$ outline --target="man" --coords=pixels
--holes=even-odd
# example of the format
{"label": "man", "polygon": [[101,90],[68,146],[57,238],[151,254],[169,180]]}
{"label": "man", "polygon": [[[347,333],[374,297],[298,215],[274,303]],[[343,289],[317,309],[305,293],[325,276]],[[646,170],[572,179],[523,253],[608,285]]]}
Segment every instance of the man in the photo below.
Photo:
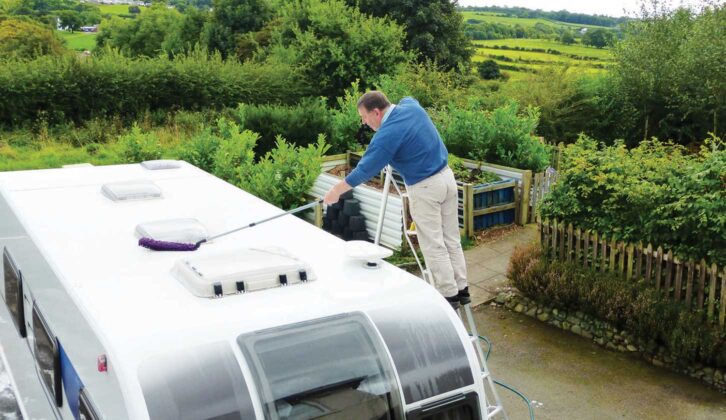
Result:
{"label": "man", "polygon": [[379,173],[389,163],[403,176],[410,200],[410,210],[416,225],[418,238],[427,266],[431,270],[436,288],[456,310],[460,304],[467,304],[471,302],[466,279],[467,273],[465,259],[461,245],[458,221],[458,192],[453,173],[447,164],[448,152],[437,130],[426,112],[415,99],[408,97],[393,105],[382,92],[371,91],[361,96],[357,104],[362,123],[367,125],[376,132],[366,152],[356,168],[342,181],[331,188],[324,198],[325,204],[332,204],[338,201],[341,195]]}

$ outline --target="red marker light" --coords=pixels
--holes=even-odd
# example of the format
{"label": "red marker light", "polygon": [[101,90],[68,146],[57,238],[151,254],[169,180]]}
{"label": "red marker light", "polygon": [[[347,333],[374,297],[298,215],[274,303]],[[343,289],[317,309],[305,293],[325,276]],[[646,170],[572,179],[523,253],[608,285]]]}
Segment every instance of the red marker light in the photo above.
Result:
{"label": "red marker light", "polygon": [[97,368],[99,372],[107,372],[107,362],[106,355],[99,355],[97,359]]}

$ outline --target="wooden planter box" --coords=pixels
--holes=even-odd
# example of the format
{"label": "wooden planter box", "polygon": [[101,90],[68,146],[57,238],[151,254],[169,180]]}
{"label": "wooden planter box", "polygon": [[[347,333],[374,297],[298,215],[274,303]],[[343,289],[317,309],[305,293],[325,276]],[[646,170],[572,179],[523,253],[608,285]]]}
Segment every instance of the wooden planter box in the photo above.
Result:
{"label": "wooden planter box", "polygon": [[[457,182],[459,191],[459,224],[462,235],[473,236],[476,231],[503,224],[519,223],[521,203],[519,199],[518,185],[516,179],[503,179],[505,180],[476,185],[468,183]],[[354,168],[362,158],[362,153],[356,152],[348,152],[346,160],[350,168]],[[468,160],[464,160],[465,165],[473,169],[477,168],[488,171],[490,166]],[[399,186],[403,186],[403,178],[394,170],[393,176],[399,184]],[[384,178],[384,172],[375,177],[381,182]],[[520,171],[513,168],[499,167],[509,171]],[[410,226],[410,221],[406,214],[406,225]],[[406,198],[404,208],[408,208]],[[335,157],[340,161],[340,154]]]}

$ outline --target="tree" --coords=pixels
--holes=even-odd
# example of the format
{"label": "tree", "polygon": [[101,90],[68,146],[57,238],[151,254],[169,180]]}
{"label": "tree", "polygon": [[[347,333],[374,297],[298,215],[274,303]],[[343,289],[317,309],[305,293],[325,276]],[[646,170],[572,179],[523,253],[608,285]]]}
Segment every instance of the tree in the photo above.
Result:
{"label": "tree", "polygon": [[0,21],[0,57],[10,57],[32,59],[42,55],[61,55],[64,51],[61,41],[54,32],[46,27],[32,21],[23,19],[10,18]]}
{"label": "tree", "polygon": [[563,30],[559,38],[559,42],[568,45],[575,43],[575,39],[571,31],[567,30]]}
{"label": "tree", "polygon": [[136,5],[131,5],[133,6],[129,6],[128,9],[129,14],[140,14],[141,12],[140,8]]}
{"label": "tree", "polygon": [[612,32],[604,29],[596,29],[592,30],[588,30],[582,37],[582,44],[587,45],[593,46],[597,48],[603,48],[613,43],[614,37]]}
{"label": "tree", "polygon": [[639,20],[626,26],[627,36],[614,49],[615,63],[612,72],[615,87],[611,95],[632,110],[633,118],[639,122],[637,126],[632,126],[626,139],[631,146],[644,139],[656,136],[662,139],[672,139],[684,144],[702,141],[711,132],[723,138],[726,134],[726,99],[726,68],[723,64],[723,59],[726,55],[726,5],[705,8],[699,15],[683,8],[672,11],[659,10],[655,13],[646,14]]}
{"label": "tree", "polygon": [[456,69],[462,66],[468,68],[473,51],[464,30],[463,16],[457,9],[457,1],[443,0],[411,0],[401,1],[379,0],[346,0],[347,4],[352,7],[357,6],[364,13],[378,17],[388,17],[405,27],[406,35],[404,47],[407,51],[417,51],[419,62],[434,61],[445,70]]}
{"label": "tree", "polygon": [[60,20],[60,26],[67,28],[72,32],[80,29],[83,24],[83,19],[80,13],[70,10],[63,10],[57,13]]}
{"label": "tree", "polygon": [[490,59],[491,60],[486,60],[477,64],[477,69],[478,73],[482,79],[489,80],[497,79],[501,77],[501,74],[499,66],[497,62]]}
{"label": "tree", "polygon": [[163,45],[167,38],[177,33],[178,29],[182,22],[182,15],[176,10],[167,8],[161,4],[153,6],[133,20],[116,17],[101,24],[101,30],[97,38],[97,45],[102,47],[107,45],[118,49],[131,56],[139,56],[154,57],[164,51]]}
{"label": "tree", "polygon": [[202,37],[210,51],[216,50],[221,52],[224,56],[233,55],[242,34],[259,30],[273,17],[273,11],[269,0],[214,0],[211,19],[205,26]]}
{"label": "tree", "polygon": [[403,51],[402,45],[404,38],[403,28],[387,19],[371,17],[345,5],[342,0],[300,0],[283,4],[271,36],[274,41],[259,57],[283,62],[303,69],[312,85],[318,89],[318,94],[333,99],[341,95],[354,81],[359,80],[362,90],[370,87],[380,75],[396,70],[397,66],[409,60],[412,55]]}

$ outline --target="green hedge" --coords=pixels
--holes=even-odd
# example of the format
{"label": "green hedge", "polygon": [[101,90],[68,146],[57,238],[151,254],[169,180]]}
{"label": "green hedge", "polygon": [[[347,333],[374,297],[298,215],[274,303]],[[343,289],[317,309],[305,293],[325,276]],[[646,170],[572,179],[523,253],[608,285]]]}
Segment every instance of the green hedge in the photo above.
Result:
{"label": "green hedge", "polygon": [[125,118],[134,117],[146,111],[187,109],[196,110],[237,106],[238,103],[293,103],[310,94],[309,87],[302,81],[299,72],[287,65],[229,61],[222,60],[218,55],[208,55],[202,50],[172,59],[161,57],[150,59],[130,59],[112,51],[106,51],[101,56],[92,58],[64,57],[43,57],[30,61],[0,61],[0,124],[15,126],[27,123],[41,116],[50,122],[73,121],[77,123],[92,118],[120,115]]}
{"label": "green hedge", "polygon": [[614,239],[634,243],[649,243],[673,251],[679,258],[699,260],[705,258],[722,266],[726,264],[726,153],[723,142],[716,138],[710,139],[698,154],[688,154],[684,148],[654,140],[645,142],[633,149],[627,149],[621,142],[608,148],[587,137],[582,137],[564,150],[560,177],[552,192],[545,198],[540,209],[542,218],[557,219],[584,229],[590,229]]}
{"label": "green hedge", "polygon": [[726,366],[726,332],[707,320],[704,312],[685,309],[682,305],[667,301],[659,291],[641,281],[634,281],[614,273],[606,273],[585,269],[570,263],[546,260],[539,245],[516,248],[511,259],[508,275],[515,287],[528,297],[541,303],[569,310],[579,310],[634,334],[646,348],[654,348],[660,345],[665,347],[682,362],[695,361],[722,368]]}

